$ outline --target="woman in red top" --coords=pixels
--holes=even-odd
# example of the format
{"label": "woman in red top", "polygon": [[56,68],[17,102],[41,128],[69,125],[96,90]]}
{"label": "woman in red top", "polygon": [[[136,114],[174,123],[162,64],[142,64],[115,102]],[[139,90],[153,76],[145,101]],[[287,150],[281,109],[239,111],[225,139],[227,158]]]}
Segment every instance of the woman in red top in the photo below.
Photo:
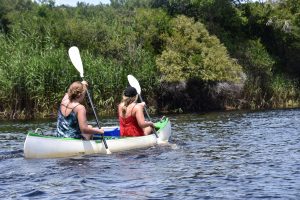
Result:
{"label": "woman in red top", "polygon": [[145,102],[139,103],[137,103],[138,95],[136,89],[130,86],[125,89],[121,103],[118,106],[118,111],[120,126],[120,130],[121,136],[141,136],[151,134],[153,127],[153,123],[149,121],[145,121],[143,110],[144,106],[145,106]]}

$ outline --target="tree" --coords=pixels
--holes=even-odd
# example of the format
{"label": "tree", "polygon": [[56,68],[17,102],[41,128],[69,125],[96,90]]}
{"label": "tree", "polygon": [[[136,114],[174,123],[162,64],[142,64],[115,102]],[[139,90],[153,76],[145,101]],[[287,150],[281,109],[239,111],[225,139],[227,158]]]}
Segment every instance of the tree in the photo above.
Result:
{"label": "tree", "polygon": [[210,36],[204,25],[200,22],[196,22],[191,18],[181,15],[171,21],[171,33],[166,39],[166,47],[162,54],[157,58],[156,62],[159,69],[162,74],[162,80],[169,82],[184,81],[195,78],[199,80],[208,81],[238,81],[242,71],[241,66],[236,63],[234,59],[230,58],[226,49],[215,36]]}

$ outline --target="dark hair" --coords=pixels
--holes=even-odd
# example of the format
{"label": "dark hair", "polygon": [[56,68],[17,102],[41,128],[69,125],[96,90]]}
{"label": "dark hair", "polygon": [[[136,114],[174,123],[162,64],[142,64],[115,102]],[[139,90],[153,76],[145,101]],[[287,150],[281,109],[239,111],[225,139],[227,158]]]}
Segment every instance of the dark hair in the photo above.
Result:
{"label": "dark hair", "polygon": [[127,109],[128,105],[129,105],[137,100],[137,92],[135,88],[131,86],[129,86],[124,90],[123,95],[122,103],[123,101],[124,105],[122,107],[122,116],[125,116],[126,114]]}
{"label": "dark hair", "polygon": [[137,91],[134,87],[130,86],[128,86],[124,91],[124,96],[129,97],[135,97],[137,95]]}

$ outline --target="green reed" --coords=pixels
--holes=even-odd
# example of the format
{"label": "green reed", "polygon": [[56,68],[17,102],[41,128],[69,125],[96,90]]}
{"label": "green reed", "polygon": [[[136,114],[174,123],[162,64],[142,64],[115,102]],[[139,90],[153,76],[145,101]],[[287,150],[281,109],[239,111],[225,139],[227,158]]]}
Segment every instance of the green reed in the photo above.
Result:
{"label": "green reed", "polygon": [[261,77],[257,77],[249,79],[248,80],[244,88],[243,96],[246,102],[243,106],[252,109],[276,108],[299,107],[300,103],[300,89],[298,86],[299,84],[294,80],[287,77],[283,75],[275,75],[266,79],[262,79]]}
{"label": "green reed", "polygon": [[300,105],[300,90],[296,81],[288,78],[282,75],[278,75],[273,78],[271,85],[272,91],[272,96],[270,102],[271,100],[272,107],[286,108],[287,107],[295,107]]}
{"label": "green reed", "polygon": [[[68,54],[68,48],[53,46],[53,42],[50,37],[40,37],[33,33],[22,33],[22,37],[6,37],[0,34],[0,118],[31,118],[55,116],[61,99],[70,84],[76,80],[80,80],[79,74],[71,63]],[[131,57],[125,58],[122,62],[110,59],[104,59],[101,55],[96,57],[86,50],[81,50],[86,79],[89,83],[93,96],[95,105],[100,113],[105,114],[111,114],[116,112],[116,107],[121,98],[122,92],[127,85],[127,74],[134,74],[143,84],[143,91],[151,90],[153,86],[152,82],[155,78],[154,62],[148,54],[142,51],[137,56],[143,61],[137,62],[132,62]],[[127,65],[130,61],[132,65]]]}

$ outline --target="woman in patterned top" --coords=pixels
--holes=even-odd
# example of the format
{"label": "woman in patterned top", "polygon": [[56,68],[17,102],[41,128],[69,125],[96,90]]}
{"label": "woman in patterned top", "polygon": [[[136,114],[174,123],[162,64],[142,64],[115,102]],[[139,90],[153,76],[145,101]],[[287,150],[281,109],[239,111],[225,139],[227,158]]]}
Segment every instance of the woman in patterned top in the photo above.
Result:
{"label": "woman in patterned top", "polygon": [[70,85],[68,91],[65,95],[61,102],[58,113],[57,126],[57,137],[67,137],[74,138],[90,140],[93,134],[103,134],[104,132],[103,128],[100,129],[96,127],[93,127],[87,123],[86,111],[85,107],[81,104],[85,97],[87,89],[87,82],[83,81],[82,82],[76,81]]}

